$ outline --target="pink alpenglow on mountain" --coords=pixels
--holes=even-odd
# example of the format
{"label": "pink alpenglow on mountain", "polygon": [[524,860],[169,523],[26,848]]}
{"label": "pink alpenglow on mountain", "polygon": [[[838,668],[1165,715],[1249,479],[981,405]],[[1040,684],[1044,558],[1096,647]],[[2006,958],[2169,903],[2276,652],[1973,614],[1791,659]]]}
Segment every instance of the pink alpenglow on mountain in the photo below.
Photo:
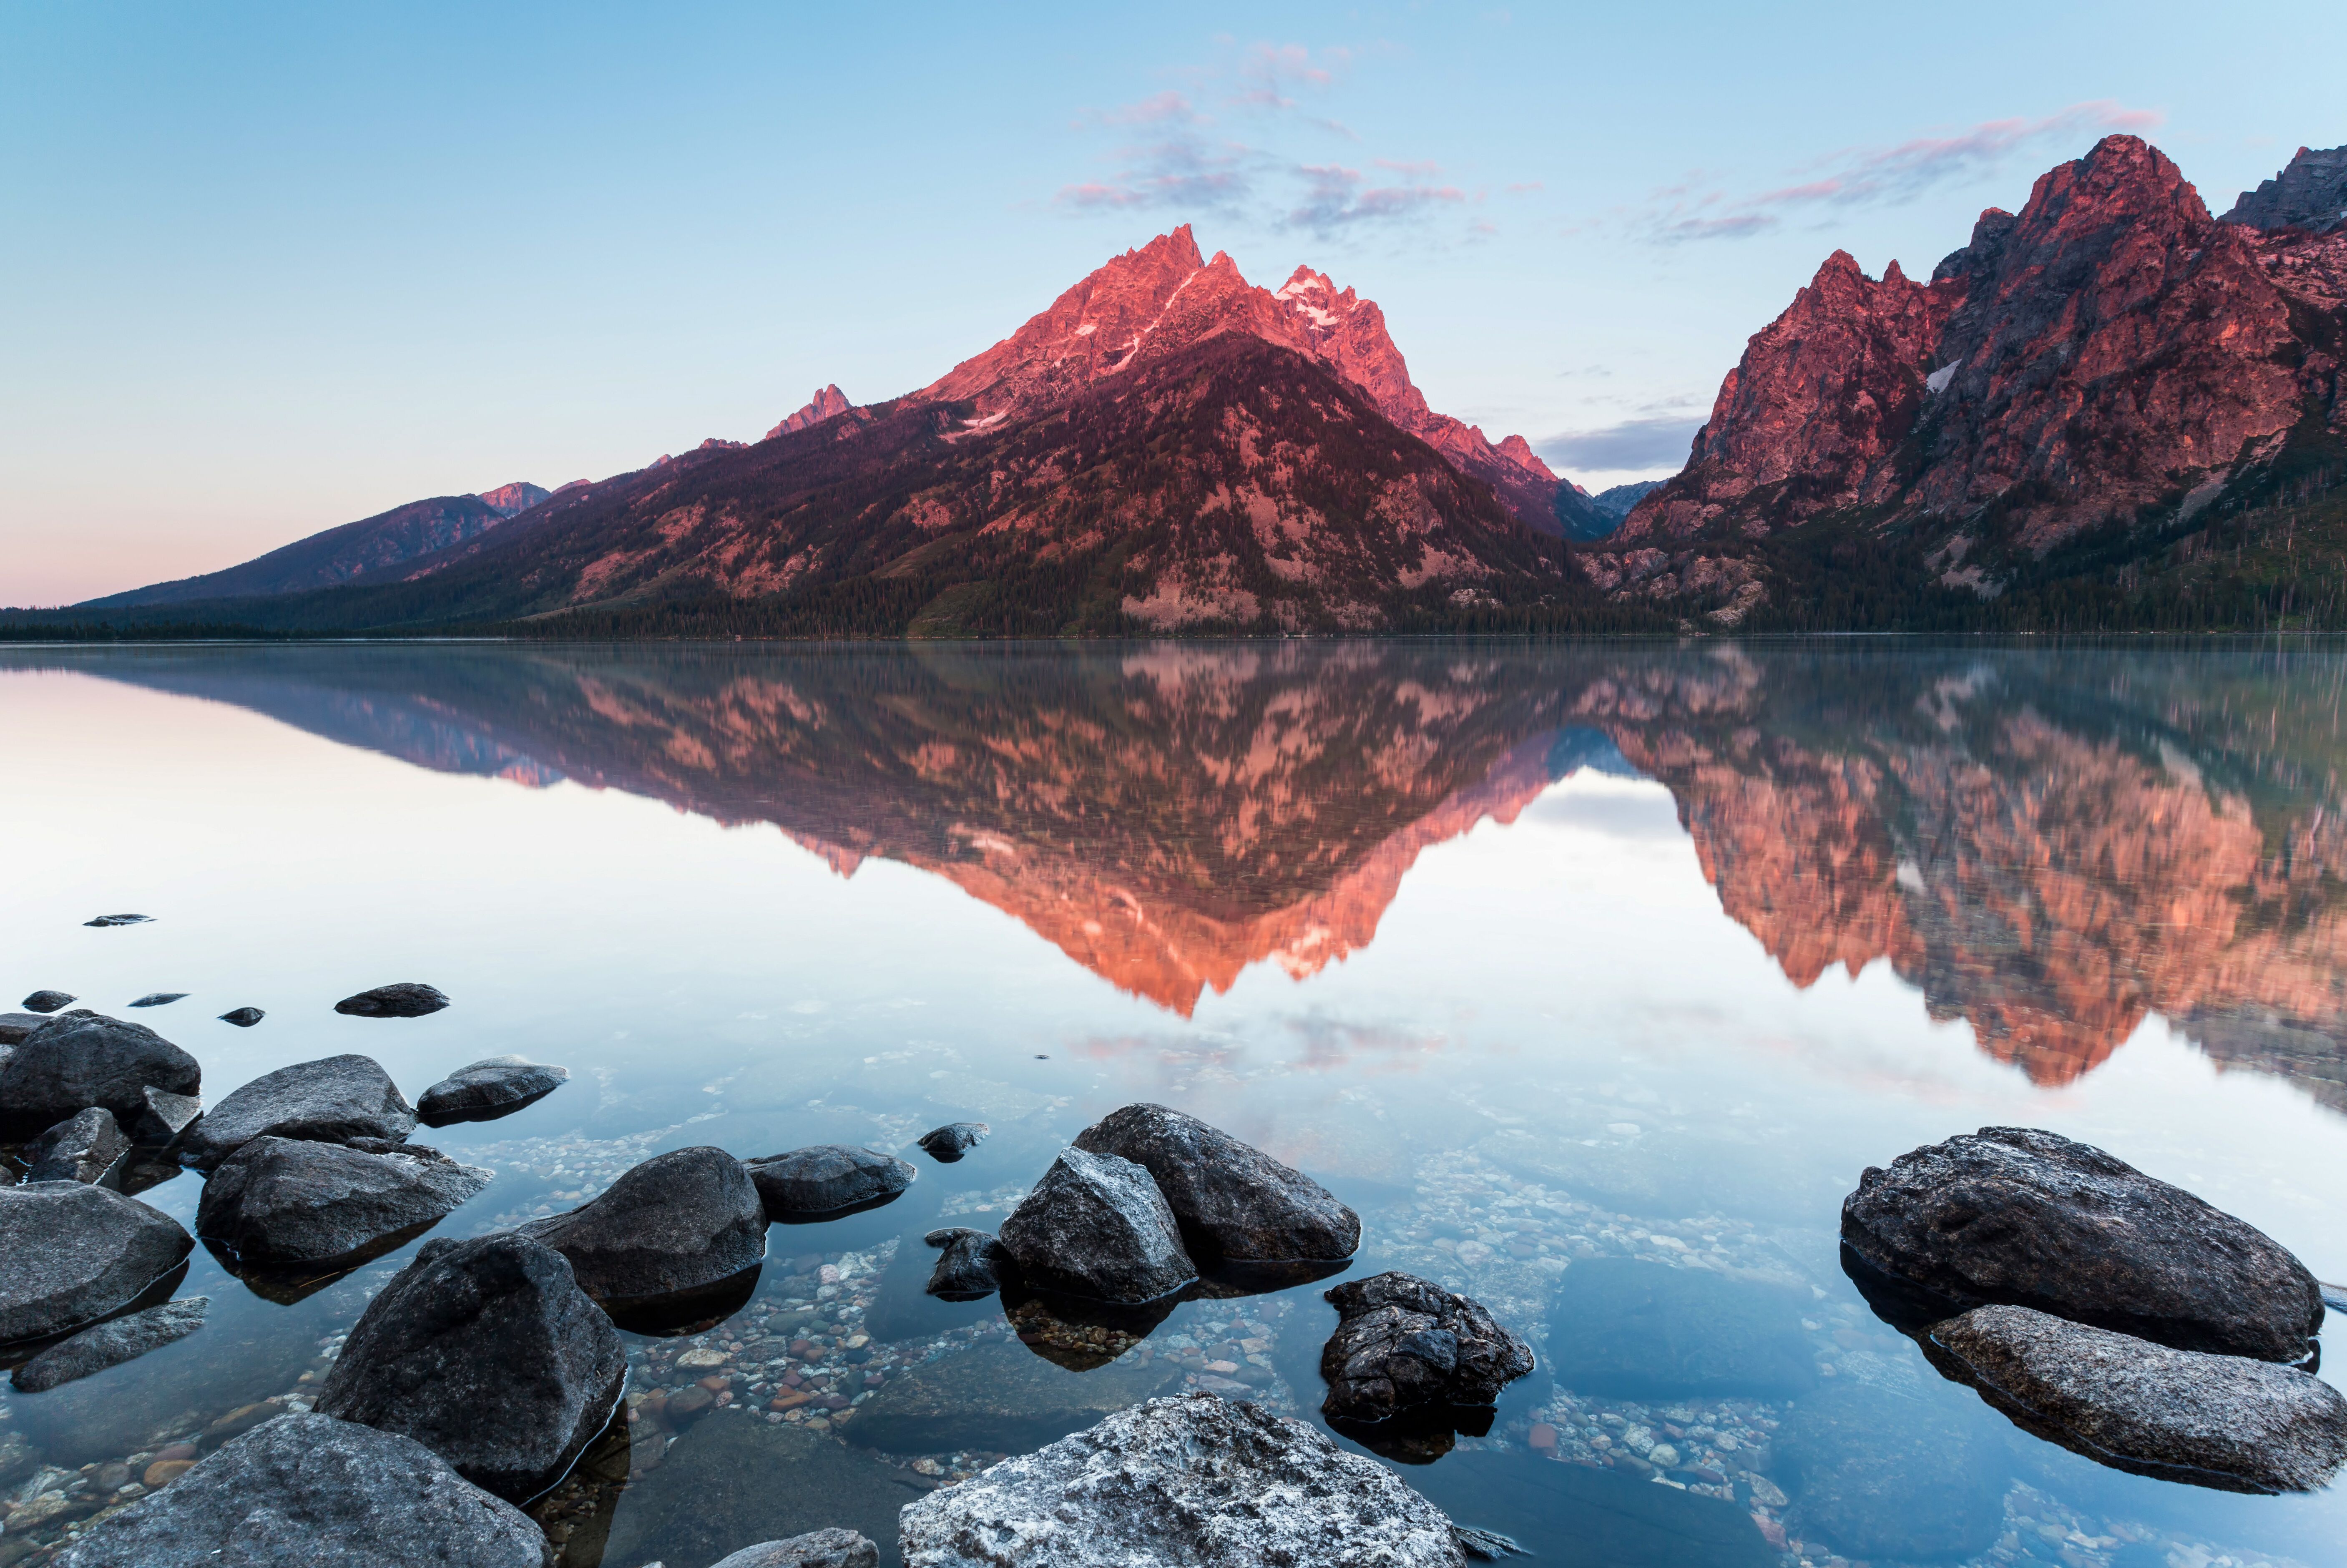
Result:
{"label": "pink alpenglow on mountain", "polygon": [[848,411],[852,405],[835,384],[827,385],[816,392],[806,405],[783,420],[767,433],[764,438],[770,440],[798,430],[804,429]]}
{"label": "pink alpenglow on mountain", "polygon": [[552,492],[531,483],[517,481],[478,494],[478,498],[505,518],[509,518],[548,498]]}

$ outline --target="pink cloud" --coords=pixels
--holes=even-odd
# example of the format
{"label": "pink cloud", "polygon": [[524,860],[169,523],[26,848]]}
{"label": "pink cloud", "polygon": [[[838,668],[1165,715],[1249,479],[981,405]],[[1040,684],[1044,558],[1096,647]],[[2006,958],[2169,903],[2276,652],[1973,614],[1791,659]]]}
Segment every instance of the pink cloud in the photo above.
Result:
{"label": "pink cloud", "polygon": [[1437,205],[1465,202],[1466,194],[1457,187],[1422,183],[1370,187],[1359,170],[1337,165],[1305,165],[1297,170],[1307,183],[1303,202],[1287,213],[1288,223],[1326,235],[1348,225],[1409,218]]}

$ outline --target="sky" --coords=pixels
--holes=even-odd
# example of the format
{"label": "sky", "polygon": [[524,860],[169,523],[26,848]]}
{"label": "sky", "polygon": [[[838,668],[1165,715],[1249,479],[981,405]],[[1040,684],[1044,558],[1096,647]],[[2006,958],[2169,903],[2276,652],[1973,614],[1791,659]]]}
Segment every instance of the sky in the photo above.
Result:
{"label": "sky", "polygon": [[1588,488],[1675,471],[1728,367],[1834,249],[1926,276],[1987,205],[2019,208],[2036,176],[2115,130],[2147,136],[2220,210],[2301,146],[2347,143],[2347,103],[2332,73],[2289,68],[2347,46],[2347,6],[2301,0],[2235,9],[2156,0],[2122,5],[1513,6],[1180,5],[162,5],[0,3],[0,604],[56,604],[213,569],[418,497],[620,473],[713,436],[753,440],[827,382],[864,403],[910,391],[1004,335],[1102,261],[1183,222],[1267,286],[1306,261],[1377,300],[1432,406],[1532,445]]}

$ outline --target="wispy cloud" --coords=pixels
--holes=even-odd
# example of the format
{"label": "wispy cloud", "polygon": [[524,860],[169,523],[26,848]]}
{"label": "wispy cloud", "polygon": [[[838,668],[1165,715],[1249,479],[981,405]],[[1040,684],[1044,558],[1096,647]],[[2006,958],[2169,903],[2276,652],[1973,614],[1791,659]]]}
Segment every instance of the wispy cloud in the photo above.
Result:
{"label": "wispy cloud", "polygon": [[[1306,184],[1302,200],[1286,214],[1287,223],[1324,236],[1353,225],[1407,218],[1440,205],[1466,202],[1466,194],[1455,186],[1432,184],[1424,180],[1371,185],[1360,170],[1337,165],[1305,165],[1296,171]],[[1431,163],[1382,167],[1440,173]]]}
{"label": "wispy cloud", "polygon": [[1257,158],[1251,149],[1235,142],[1212,140],[1184,130],[1154,142],[1119,149],[1114,157],[1114,171],[1103,179],[1062,186],[1056,198],[1061,205],[1080,210],[1173,208],[1194,210],[1229,210],[1248,199],[1254,190],[1247,167]]}
{"label": "wispy cloud", "polygon": [[1184,94],[1170,89],[1135,102],[1105,110],[1088,110],[1075,121],[1075,128],[1158,125],[1167,123],[1198,123],[1205,120]]}
{"label": "wispy cloud", "polygon": [[1606,427],[1563,433],[1532,443],[1539,455],[1562,471],[1613,471],[1676,468],[1685,464],[1695,433],[1704,425],[1702,418],[1678,415],[1634,418]]}

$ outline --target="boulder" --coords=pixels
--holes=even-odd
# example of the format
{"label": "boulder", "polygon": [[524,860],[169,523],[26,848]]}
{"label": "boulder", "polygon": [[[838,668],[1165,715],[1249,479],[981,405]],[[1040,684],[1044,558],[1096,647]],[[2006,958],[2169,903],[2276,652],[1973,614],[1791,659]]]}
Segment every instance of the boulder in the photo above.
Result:
{"label": "boulder", "polygon": [[958,1162],[968,1152],[990,1134],[990,1126],[984,1122],[956,1122],[938,1127],[922,1135],[917,1142],[918,1146],[939,1163],[948,1163]]}
{"label": "boulder", "polygon": [[249,1028],[260,1022],[266,1016],[263,1009],[251,1006],[243,1006],[220,1015],[218,1019],[241,1028]]}
{"label": "boulder", "polygon": [[2247,1358],[2181,1351],[2024,1308],[2000,1306],[1974,1309],[1929,1330],[1934,1362],[2034,1433],[2116,1468],[2246,1492],[2310,1491],[2323,1488],[2347,1463],[2347,1398],[2324,1381],[2296,1369]]}
{"label": "boulder", "polygon": [[720,1560],[712,1568],[879,1568],[879,1552],[876,1543],[856,1531],[836,1528],[823,1530],[744,1548]]}
{"label": "boulder", "polygon": [[1184,1248],[1175,1218],[1146,1169],[1122,1158],[1071,1148],[1062,1153],[1001,1227],[999,1241],[1030,1283],[1074,1295],[1121,1303],[1140,1303],[1163,1296],[1195,1281],[1197,1271]]}
{"label": "boulder", "polygon": [[850,1442],[898,1454],[938,1453],[969,1449],[998,1451],[1032,1448],[1092,1425],[1107,1415],[1166,1389],[1183,1375],[1172,1358],[1104,1365],[1092,1371],[1074,1371],[1031,1353],[1020,1344],[999,1339],[944,1355],[896,1373],[861,1406],[845,1431]]}
{"label": "boulder", "polygon": [[1960,1391],[1923,1379],[1912,1391],[1843,1378],[1828,1381],[1790,1405],[1777,1436],[1772,1474],[1794,1496],[1795,1514],[1786,1522],[1795,1534],[1850,1559],[1907,1563],[1973,1558],[1989,1550],[2004,1527],[2004,1499],[2011,1480],[2010,1460],[1993,1429],[1994,1418],[1973,1403],[1965,1410]]}
{"label": "boulder", "polygon": [[192,1334],[203,1325],[209,1305],[208,1297],[196,1296],[175,1300],[149,1309],[97,1324],[51,1347],[17,1367],[11,1380],[20,1392],[37,1394],[134,1359]]}
{"label": "boulder", "polygon": [[1546,1349],[1551,1371],[1560,1383],[1583,1392],[1645,1399],[1743,1396],[1774,1399],[1798,1395],[1817,1381],[1816,1361],[1799,1322],[1808,1296],[1792,1289],[1725,1276],[1706,1269],[1673,1266],[1635,1258],[1606,1256],[1576,1261],[1567,1269],[1555,1292]]}
{"label": "boulder", "polygon": [[39,1012],[20,1012],[0,1013],[0,1046],[13,1046],[21,1042],[28,1034],[50,1021],[48,1018]]}
{"label": "boulder", "polygon": [[25,1148],[21,1156],[29,1167],[26,1182],[67,1181],[93,1184],[105,1175],[130,1148],[130,1142],[108,1111],[93,1106],[50,1129]]}
{"label": "boulder", "polygon": [[2317,1281],[2296,1257],[2256,1228],[2089,1145],[2039,1130],[1992,1127],[1901,1154],[1888,1169],[1869,1168],[1842,1206],[1841,1235],[1859,1283],[1883,1315],[1911,1328],[1986,1304],[2020,1306],[2180,1348],[2296,1363],[2308,1358],[2323,1313]]}
{"label": "boulder", "polygon": [[427,1089],[417,1101],[417,1113],[424,1124],[437,1127],[455,1123],[494,1120],[521,1110],[548,1095],[569,1079],[567,1068],[530,1062],[514,1055],[481,1061],[461,1069]]}
{"label": "boulder", "polygon": [[813,1219],[877,1205],[897,1195],[912,1184],[918,1173],[909,1163],[870,1149],[843,1145],[817,1145],[744,1163],[770,1219],[783,1222]]}
{"label": "boulder", "polygon": [[558,1482],[610,1420],[626,1379],[625,1347],[607,1316],[577,1286],[569,1263],[552,1248],[508,1231],[466,1241],[430,1242],[372,1301],[354,1327],[320,1394],[319,1412],[413,1438],[449,1462],[465,1479],[511,1501],[527,1501]]}
{"label": "boulder", "polygon": [[181,1162],[205,1171],[213,1168],[241,1145],[261,1136],[337,1143],[365,1138],[402,1143],[416,1127],[415,1112],[384,1070],[369,1057],[349,1053],[285,1067],[254,1079],[225,1097],[181,1136]]}
{"label": "boulder", "polygon": [[1008,1258],[994,1235],[967,1227],[948,1227],[929,1232],[923,1238],[927,1245],[942,1248],[925,1288],[928,1295],[949,1300],[975,1300],[999,1289],[999,1270]]}
{"label": "boulder", "polygon": [[607,1308],[709,1289],[762,1264],[767,1219],[757,1191],[741,1163],[721,1149],[701,1145],[659,1154],[625,1172],[605,1193],[576,1209],[533,1222],[519,1229],[567,1256],[581,1288]]}
{"label": "boulder", "polygon": [[1373,1423],[1427,1407],[1491,1406],[1505,1385],[1532,1370],[1535,1358],[1526,1343],[1499,1325],[1481,1305],[1418,1276],[1390,1272],[1332,1287],[1324,1297],[1337,1307],[1340,1322],[1322,1350],[1321,1373],[1330,1385],[1322,1409],[1329,1418]]}
{"label": "boulder", "polygon": [[38,989],[23,999],[20,1006],[36,1014],[53,1014],[77,999],[71,994],[53,989]]}
{"label": "boulder", "polygon": [[1104,1568],[1139,1563],[1179,1563],[1194,1568],[1252,1568],[1266,1563],[1305,1568],[1376,1563],[1381,1568],[1462,1568],[1464,1559],[1447,1517],[1381,1464],[1345,1451],[1306,1424],[1204,1393],[1147,1401],[1033,1453],[1012,1458],[903,1510],[899,1542],[907,1568],[960,1568],[980,1563],[1009,1568]]}
{"label": "boulder", "polygon": [[149,922],[152,917],[142,914],[126,913],[101,916],[83,923],[87,927],[120,927]]}
{"label": "boulder", "polygon": [[126,1005],[134,1008],[149,1008],[166,1005],[184,998],[190,993],[168,992],[153,992],[143,995]]}
{"label": "boulder", "polygon": [[141,1092],[142,1110],[126,1129],[138,1144],[167,1148],[176,1143],[179,1134],[201,1114],[201,1102],[199,1097],[168,1092],[150,1086]]}
{"label": "boulder", "polygon": [[142,1091],[150,1086],[179,1095],[199,1093],[202,1071],[194,1058],[143,1025],[92,1013],[78,1013],[55,1019],[26,1037],[0,1067],[0,1136],[32,1136],[93,1106],[105,1109],[119,1122],[134,1122],[145,1107]]}
{"label": "boulder", "polygon": [[0,1189],[0,1256],[8,1262],[0,1271],[0,1344],[56,1335],[122,1309],[182,1261],[192,1249],[192,1240],[178,1223],[153,1208],[107,1188],[73,1182],[43,1182]]}
{"label": "boulder", "polygon": [[488,1184],[492,1172],[455,1163],[430,1148],[397,1147],[380,1153],[265,1134],[243,1143],[216,1167],[205,1185],[198,1209],[197,1234],[231,1250],[242,1267],[264,1271],[323,1270],[376,1255],[389,1236],[405,1238],[436,1223]]}
{"label": "boulder", "polygon": [[1149,1172],[1178,1221],[1186,1247],[1199,1259],[1243,1261],[1330,1260],[1349,1257],[1359,1245],[1358,1217],[1316,1182],[1265,1153],[1197,1119],[1156,1104],[1135,1104],[1122,1108],[1077,1135],[1075,1148],[1132,1161]]}
{"label": "boulder", "polygon": [[428,1449],[405,1437],[317,1414],[286,1414],[233,1439],[161,1490],[97,1523],[56,1560],[56,1568],[379,1568],[389,1563],[431,1568],[550,1568],[552,1553],[543,1532],[519,1510],[466,1481]]}
{"label": "boulder", "polygon": [[432,986],[415,982],[401,982],[382,986],[347,997],[335,1004],[334,1010],[343,1015],[374,1018],[410,1018],[425,1016],[447,1008],[450,999]]}

